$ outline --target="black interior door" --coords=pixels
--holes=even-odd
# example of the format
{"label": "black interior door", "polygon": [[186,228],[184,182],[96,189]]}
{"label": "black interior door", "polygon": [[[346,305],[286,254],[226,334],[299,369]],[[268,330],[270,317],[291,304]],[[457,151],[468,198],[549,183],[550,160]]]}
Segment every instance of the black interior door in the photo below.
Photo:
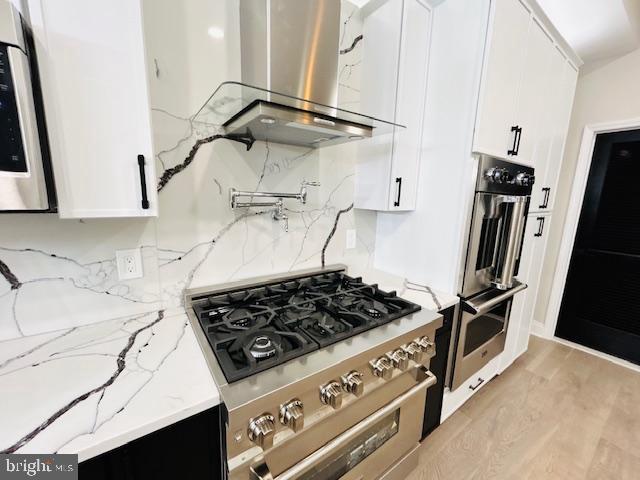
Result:
{"label": "black interior door", "polygon": [[640,130],[598,135],[583,204],[556,331],[557,336],[640,364],[640,188],[637,183],[640,178]]}

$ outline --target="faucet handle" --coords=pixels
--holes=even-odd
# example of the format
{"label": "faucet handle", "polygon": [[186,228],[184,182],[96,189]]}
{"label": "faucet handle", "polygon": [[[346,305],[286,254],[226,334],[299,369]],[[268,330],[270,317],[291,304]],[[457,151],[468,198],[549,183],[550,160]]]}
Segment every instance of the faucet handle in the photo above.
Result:
{"label": "faucet handle", "polygon": [[302,204],[306,204],[307,195],[307,191],[306,187],[309,186],[315,186],[313,187],[321,186],[320,182],[308,182],[304,179],[301,184],[300,197],[300,201]]}

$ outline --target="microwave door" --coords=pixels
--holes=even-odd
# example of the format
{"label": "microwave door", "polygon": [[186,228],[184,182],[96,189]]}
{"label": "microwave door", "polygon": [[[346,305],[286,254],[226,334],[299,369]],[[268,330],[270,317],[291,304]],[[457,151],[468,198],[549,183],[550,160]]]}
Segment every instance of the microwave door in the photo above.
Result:
{"label": "microwave door", "polygon": [[49,204],[34,102],[28,58],[21,49],[0,43],[0,58],[2,62],[2,72],[0,80],[2,103],[0,118],[3,124],[9,125],[2,134],[2,144],[0,164],[0,211],[41,211],[49,209]]}

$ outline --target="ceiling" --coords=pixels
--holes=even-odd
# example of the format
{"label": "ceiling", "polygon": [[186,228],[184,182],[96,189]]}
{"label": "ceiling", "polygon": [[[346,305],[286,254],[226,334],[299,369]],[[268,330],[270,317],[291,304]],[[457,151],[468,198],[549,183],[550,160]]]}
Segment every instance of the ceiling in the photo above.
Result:
{"label": "ceiling", "polygon": [[538,4],[545,12],[557,29],[585,63],[586,67],[600,65],[634,50],[640,46],[640,0],[537,0]]}

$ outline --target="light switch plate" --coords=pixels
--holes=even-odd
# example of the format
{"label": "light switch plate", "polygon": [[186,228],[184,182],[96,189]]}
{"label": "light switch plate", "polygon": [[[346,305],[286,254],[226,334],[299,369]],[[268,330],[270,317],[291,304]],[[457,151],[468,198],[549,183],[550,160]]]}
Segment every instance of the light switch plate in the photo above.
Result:
{"label": "light switch plate", "polygon": [[135,249],[119,250],[116,251],[116,260],[119,280],[126,280],[139,278],[143,278],[143,271],[141,251],[139,247]]}
{"label": "light switch plate", "polygon": [[346,249],[352,249],[356,248],[357,237],[355,229],[348,229],[346,232]]}

